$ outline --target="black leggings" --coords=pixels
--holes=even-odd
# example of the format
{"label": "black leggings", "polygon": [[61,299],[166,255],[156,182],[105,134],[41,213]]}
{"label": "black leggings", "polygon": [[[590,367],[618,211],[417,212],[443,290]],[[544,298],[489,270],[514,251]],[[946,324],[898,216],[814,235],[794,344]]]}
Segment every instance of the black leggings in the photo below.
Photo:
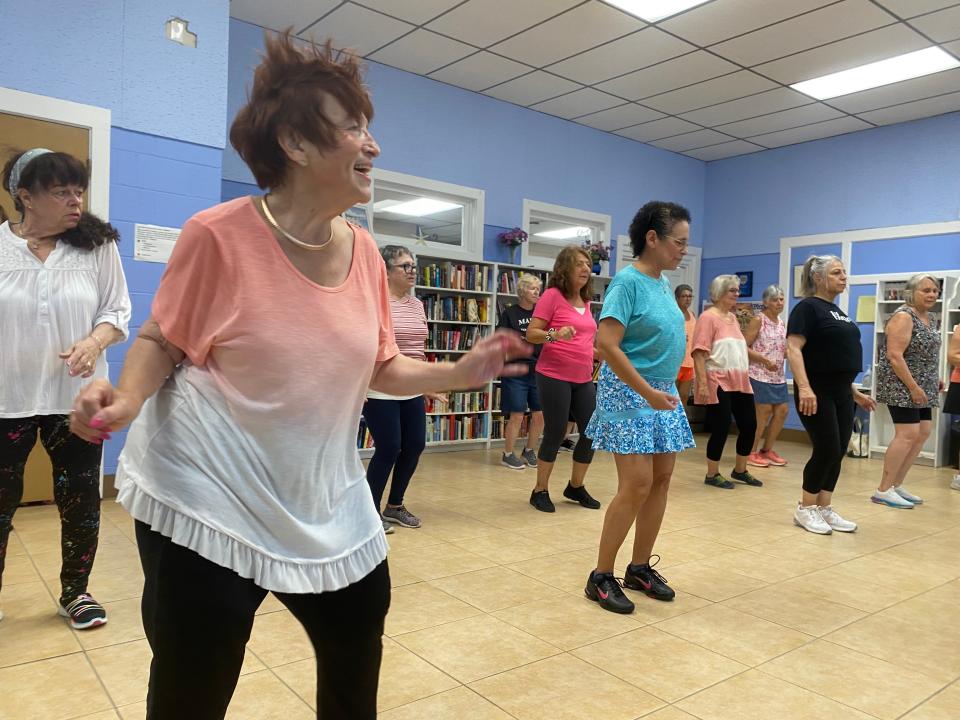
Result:
{"label": "black leggings", "polygon": [[[147,704],[147,720],[222,720],[236,686],[257,609],[268,592],[231,570],[211,562],[137,521],[134,526],[145,579],[141,606],[143,625],[152,653]],[[390,581],[386,560],[365,577],[341,590],[315,594],[273,593],[304,627],[314,647],[317,665],[317,718],[375,720],[384,623],[390,600]]]}
{"label": "black leggings", "polygon": [[838,480],[842,463],[852,434],[855,407],[850,378],[829,378],[825,380],[811,376],[809,380],[817,401],[817,412],[813,415],[805,415],[799,412],[799,393],[795,391],[794,398],[801,421],[810,438],[813,447],[812,454],[803,471],[803,491],[817,495],[820,491],[833,492]]}
{"label": "black leggings", "polygon": [[581,463],[589,464],[593,457],[592,441],[585,436],[585,429],[595,409],[596,401],[596,388],[592,381],[584,383],[576,383],[555,379],[536,372],[537,387],[544,418],[543,436],[538,452],[538,459],[548,462],[555,462],[561,443],[565,437],[568,420],[572,417],[578,426],[579,438],[573,452],[573,461]]}
{"label": "black leggings", "polygon": [[425,446],[425,408],[423,395],[411,399],[403,400],[368,399],[363,407],[363,415],[374,442],[374,453],[367,467],[367,478],[378,513],[381,509],[382,497],[392,470],[393,475],[387,504],[395,506],[402,505],[405,493]]}
{"label": "black leggings", "polygon": [[23,495],[25,465],[39,433],[40,440],[51,460],[53,472],[53,490],[61,521],[61,605],[68,604],[86,591],[98,544],[100,516],[100,468],[102,452],[101,445],[88,442],[70,432],[68,415],[42,415],[29,417],[0,419],[0,582],[1,586],[9,535],[14,515]]}
{"label": "black leggings", "polygon": [[738,431],[736,450],[737,456],[748,456],[752,450],[756,432],[756,416],[753,395],[738,391],[728,392],[719,387],[717,389],[718,403],[706,405],[706,426],[710,433],[706,451],[707,460],[720,462],[725,444],[729,434],[731,418],[735,419]]}

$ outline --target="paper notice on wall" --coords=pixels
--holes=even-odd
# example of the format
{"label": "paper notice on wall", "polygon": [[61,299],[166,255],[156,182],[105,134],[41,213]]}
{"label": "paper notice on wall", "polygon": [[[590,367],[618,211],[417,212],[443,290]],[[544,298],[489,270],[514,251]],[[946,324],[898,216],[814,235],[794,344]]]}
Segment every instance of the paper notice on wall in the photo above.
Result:
{"label": "paper notice on wall", "polygon": [[859,296],[858,299],[856,313],[856,322],[861,323],[871,323],[875,322],[876,296]]}
{"label": "paper notice on wall", "polygon": [[135,224],[135,259],[148,262],[164,263],[168,262],[171,253],[180,233],[180,229],[146,224]]}

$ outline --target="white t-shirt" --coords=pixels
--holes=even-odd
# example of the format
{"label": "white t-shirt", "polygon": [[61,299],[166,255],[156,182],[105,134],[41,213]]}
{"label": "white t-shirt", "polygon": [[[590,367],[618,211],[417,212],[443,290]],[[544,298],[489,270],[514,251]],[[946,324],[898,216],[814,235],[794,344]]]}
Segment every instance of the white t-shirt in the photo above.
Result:
{"label": "white t-shirt", "polygon": [[397,355],[391,324],[385,268],[371,235],[354,226],[353,261],[346,281],[338,287],[323,287],[308,280],[289,262],[249,198],[239,198],[198,214],[183,227],[151,309],[165,337],[188,356],[131,426],[117,472],[118,501],[136,518],[177,543],[269,590],[292,593],[318,593],[340,589],[365,577],[386,557],[387,544],[355,444],[362,404],[376,363]]}
{"label": "white t-shirt", "polygon": [[[0,384],[0,418],[12,418],[69,413],[79,390],[93,378],[70,377],[65,361],[57,355],[90,335],[97,324],[110,323],[127,337],[131,305],[116,243],[109,242],[88,251],[59,241],[44,263],[31,253],[25,240],[13,233],[7,221],[0,226],[0,371],[4,375]],[[100,354],[94,370],[94,378],[107,377],[108,369],[105,354]]]}

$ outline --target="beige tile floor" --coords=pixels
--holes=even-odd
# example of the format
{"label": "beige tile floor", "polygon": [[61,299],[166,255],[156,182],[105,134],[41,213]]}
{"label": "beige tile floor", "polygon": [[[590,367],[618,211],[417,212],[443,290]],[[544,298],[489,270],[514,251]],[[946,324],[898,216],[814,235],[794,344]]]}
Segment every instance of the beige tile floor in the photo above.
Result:
{"label": "beige tile floor", "polygon": [[[560,502],[555,515],[538,514],[526,503],[535,473],[501,469],[496,450],[425,455],[407,497],[409,507],[424,518],[422,530],[400,530],[390,538],[394,594],[387,627],[379,704],[382,718],[444,720],[603,718],[607,720],[838,720],[855,719],[958,720],[960,712],[960,493],[947,488],[952,471],[915,467],[908,485],[928,502],[912,511],[886,509],[868,502],[881,466],[875,461],[847,460],[835,504],[842,513],[861,522],[856,535],[812,536],[790,523],[805,451],[801,445],[782,444],[789,467],[756,471],[767,486],[723,491],[703,487],[702,448],[679,459],[660,543],[661,569],[678,593],[675,603],[661,603],[635,596],[639,608],[631,617],[608,614],[582,597],[586,574],[593,566],[603,513]],[[8,617],[0,623],[0,718],[39,720],[143,718],[149,655],[137,611],[142,579],[128,515],[114,503],[106,502],[99,554],[90,589],[110,611],[110,624],[89,632],[72,632],[55,613],[59,564],[57,515],[53,507],[24,508],[17,514],[0,603]],[[300,627],[275,599],[268,597],[258,615],[242,675],[228,716],[232,719],[313,718],[314,670],[310,645]],[[611,456],[599,452],[587,479],[590,490],[605,504],[615,492],[615,473]],[[560,455],[552,494],[559,501],[570,455]]]}

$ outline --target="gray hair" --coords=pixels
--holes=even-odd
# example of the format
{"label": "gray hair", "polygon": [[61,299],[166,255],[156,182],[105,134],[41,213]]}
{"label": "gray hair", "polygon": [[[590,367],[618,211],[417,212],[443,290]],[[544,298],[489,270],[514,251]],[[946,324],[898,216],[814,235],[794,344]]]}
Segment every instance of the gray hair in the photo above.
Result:
{"label": "gray hair", "polygon": [[811,255],[804,263],[801,276],[801,294],[805,297],[813,297],[816,293],[816,277],[824,279],[827,269],[831,264],[836,263],[842,264],[842,260],[838,257],[834,255]]}
{"label": "gray hair", "polygon": [[769,300],[778,297],[785,298],[785,294],[783,290],[779,285],[771,284],[765,288],[762,294],[762,302],[765,303]]}
{"label": "gray hair", "polygon": [[933,282],[935,286],[940,287],[938,279],[929,274],[919,273],[910,277],[907,281],[902,294],[904,303],[914,307],[915,292],[924,280],[929,280]]}
{"label": "gray hair", "polygon": [[540,277],[531,273],[521,273],[517,280],[517,293],[519,293],[522,287],[530,287],[536,285],[538,285],[542,287],[543,283]]}
{"label": "gray hair", "polygon": [[709,295],[711,302],[715,303],[732,287],[740,288],[740,280],[739,276],[730,274],[716,276],[711,282],[709,288]]}
{"label": "gray hair", "polygon": [[380,254],[388,269],[392,268],[393,262],[402,255],[407,255],[415,259],[413,254],[406,246],[398,245],[386,245],[380,248]]}
{"label": "gray hair", "polygon": [[680,284],[676,286],[674,292],[675,298],[678,299],[683,292],[687,291],[693,294],[693,289],[690,285],[686,284]]}

